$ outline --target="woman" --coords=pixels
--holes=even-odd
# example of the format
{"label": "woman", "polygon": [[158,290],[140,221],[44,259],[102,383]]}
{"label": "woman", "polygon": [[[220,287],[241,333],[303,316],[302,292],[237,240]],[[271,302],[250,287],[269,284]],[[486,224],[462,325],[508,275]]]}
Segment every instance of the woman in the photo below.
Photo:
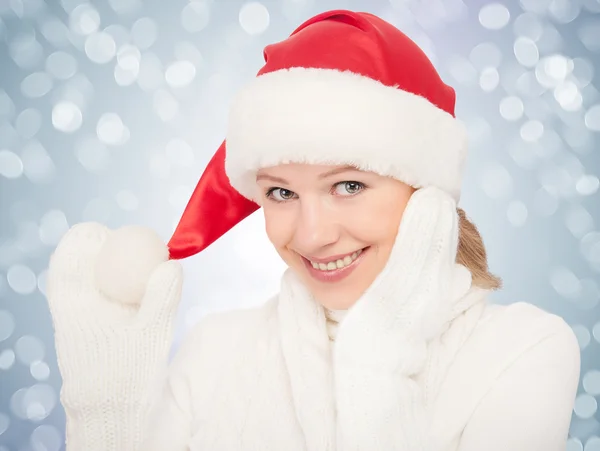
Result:
{"label": "woman", "polygon": [[[61,397],[67,416],[67,449],[92,451],[307,450],[557,451],[564,449],[579,375],[579,349],[571,329],[559,318],[524,302],[505,307],[488,305],[487,294],[501,283],[488,272],[483,244],[473,225],[457,210],[466,146],[466,132],[454,116],[455,91],[443,83],[423,52],[401,32],[374,15],[333,10],[309,19],[282,42],[265,48],[265,64],[254,81],[241,91],[232,105],[227,138],[208,165],[167,248],[150,230],[130,227],[113,232],[98,224],[77,225],[63,239],[51,261],[48,294],[55,326],[57,351],[63,382]],[[174,261],[200,252],[261,205],[269,238],[289,268],[282,279],[280,293],[260,308],[210,315],[194,328],[167,370],[173,318],[180,296],[182,279],[179,264]]]}

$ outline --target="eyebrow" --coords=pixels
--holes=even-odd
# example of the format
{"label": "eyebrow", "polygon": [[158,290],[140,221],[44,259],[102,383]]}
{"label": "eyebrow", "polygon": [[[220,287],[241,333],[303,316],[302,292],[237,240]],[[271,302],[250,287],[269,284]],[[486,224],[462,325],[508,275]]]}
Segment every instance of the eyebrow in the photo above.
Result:
{"label": "eyebrow", "polygon": [[263,180],[268,180],[277,183],[286,184],[290,184],[284,179],[279,177],[273,176],[266,174],[260,174],[256,176],[256,181]]}
{"label": "eyebrow", "polygon": [[330,177],[330,176],[335,175],[346,172],[355,171],[359,171],[356,167],[352,166],[345,166],[337,168],[336,168],[319,175],[318,178],[320,179],[324,179]]}
{"label": "eyebrow", "polygon": [[[360,170],[353,166],[345,166],[337,168],[328,171],[323,173],[318,176],[318,179],[324,179],[341,173],[353,171],[358,171]],[[280,177],[273,176],[266,174],[260,174],[256,176],[256,181],[263,180],[269,180],[273,182],[285,184],[290,185],[288,181]]]}

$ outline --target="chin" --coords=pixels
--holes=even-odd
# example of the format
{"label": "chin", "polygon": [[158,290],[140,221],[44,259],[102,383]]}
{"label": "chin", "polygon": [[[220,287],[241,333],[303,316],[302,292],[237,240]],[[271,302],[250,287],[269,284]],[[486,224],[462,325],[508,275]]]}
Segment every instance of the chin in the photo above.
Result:
{"label": "chin", "polygon": [[346,290],[337,289],[333,287],[324,290],[320,289],[310,290],[315,298],[322,306],[331,310],[346,310],[353,306],[360,296],[354,292],[349,294]]}
{"label": "chin", "polygon": [[349,309],[355,304],[356,300],[351,301],[353,302],[341,302],[337,301],[327,302],[321,302],[319,301],[322,306],[330,310],[347,310]]}
{"label": "chin", "polygon": [[365,290],[356,285],[362,285],[361,281],[353,280],[352,273],[348,279],[338,282],[321,282],[316,280],[312,277],[303,263],[294,262],[293,268],[317,302],[327,309],[334,310],[346,310],[356,303]]}

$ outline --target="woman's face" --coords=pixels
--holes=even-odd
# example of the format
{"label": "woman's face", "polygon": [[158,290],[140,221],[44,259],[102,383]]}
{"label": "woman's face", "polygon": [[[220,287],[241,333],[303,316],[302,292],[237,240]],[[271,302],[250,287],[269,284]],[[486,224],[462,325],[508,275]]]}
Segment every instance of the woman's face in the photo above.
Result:
{"label": "woman's face", "polygon": [[296,272],[319,302],[329,309],[347,309],[365,292],[386,264],[395,240],[402,215],[414,188],[394,179],[344,166],[336,166],[301,164],[287,164],[260,170],[257,175],[257,182],[262,192],[262,202],[268,237],[284,261]]}

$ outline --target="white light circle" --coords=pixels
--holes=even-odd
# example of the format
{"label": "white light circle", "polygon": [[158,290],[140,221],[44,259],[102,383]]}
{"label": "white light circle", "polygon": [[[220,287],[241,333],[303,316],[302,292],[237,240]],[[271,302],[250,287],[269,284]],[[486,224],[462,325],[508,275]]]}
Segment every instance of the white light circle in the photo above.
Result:
{"label": "white light circle", "polygon": [[254,2],[249,2],[243,5],[239,13],[239,22],[243,30],[250,35],[258,35],[263,33],[269,27],[270,19],[269,11],[262,3],[253,1]]}
{"label": "white light circle", "polygon": [[87,37],[85,41],[85,52],[90,60],[98,64],[105,64],[112,60],[116,53],[116,44],[113,37],[109,34],[101,31],[101,32],[94,33]]}
{"label": "white light circle", "polygon": [[67,133],[72,133],[76,131],[81,127],[83,120],[82,112],[77,104],[69,101],[62,101],[55,105],[52,111],[52,125],[58,130]]}
{"label": "white light circle", "polygon": [[196,68],[190,61],[177,61],[168,66],[165,75],[165,79],[168,85],[174,88],[180,88],[189,85],[194,79],[196,75]]}
{"label": "white light circle", "polygon": [[499,3],[490,3],[481,8],[479,15],[479,21],[483,27],[492,30],[499,30],[505,27],[508,23],[510,19],[510,12],[505,6]]}

